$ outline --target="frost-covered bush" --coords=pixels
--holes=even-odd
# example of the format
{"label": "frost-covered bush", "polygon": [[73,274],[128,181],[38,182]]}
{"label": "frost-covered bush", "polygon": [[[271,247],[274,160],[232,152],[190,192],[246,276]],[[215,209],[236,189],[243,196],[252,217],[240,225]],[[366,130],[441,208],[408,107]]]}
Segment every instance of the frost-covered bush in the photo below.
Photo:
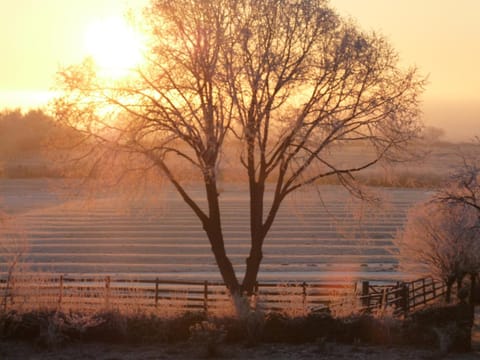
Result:
{"label": "frost-covered bush", "polygon": [[410,271],[422,271],[430,274],[446,283],[448,288],[447,293],[447,301],[449,301],[451,287],[456,280],[460,285],[465,275],[478,272],[480,268],[480,220],[476,211],[471,207],[458,203],[452,203],[433,201],[427,201],[414,207],[409,211],[407,222],[403,231],[398,234],[396,241],[399,250],[400,262],[402,266]]}

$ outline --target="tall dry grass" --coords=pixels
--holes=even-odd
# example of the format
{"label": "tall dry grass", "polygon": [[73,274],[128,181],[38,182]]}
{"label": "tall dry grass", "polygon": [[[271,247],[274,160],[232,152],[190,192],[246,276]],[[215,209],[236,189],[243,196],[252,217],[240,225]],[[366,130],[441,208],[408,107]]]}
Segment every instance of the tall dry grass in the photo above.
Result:
{"label": "tall dry grass", "polygon": [[16,289],[17,277],[26,271],[26,265],[24,261],[28,251],[28,245],[27,238],[23,230],[16,222],[14,217],[0,211],[0,260],[1,270],[4,274],[3,280],[0,284],[0,291],[2,292],[1,301],[1,310],[5,311],[8,304],[8,298]]}

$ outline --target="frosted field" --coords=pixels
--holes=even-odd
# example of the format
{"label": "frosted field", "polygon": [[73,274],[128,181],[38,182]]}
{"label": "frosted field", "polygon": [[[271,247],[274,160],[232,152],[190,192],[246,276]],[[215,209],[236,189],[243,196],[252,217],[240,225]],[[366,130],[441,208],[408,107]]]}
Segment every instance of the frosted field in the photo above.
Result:
{"label": "frosted field", "polygon": [[[191,211],[173,191],[166,189],[158,202],[124,201],[113,194],[104,194],[95,203],[65,198],[57,194],[57,182],[42,180],[0,180],[0,197],[4,211],[15,216],[28,245],[28,270],[73,275],[107,275],[136,278],[219,280],[218,272],[206,237],[200,224]],[[411,277],[398,271],[392,239],[405,220],[405,214],[409,207],[427,196],[426,190],[389,189],[375,190],[386,200],[381,208],[362,209],[338,186],[323,186],[293,196],[285,202],[265,242],[263,261],[259,281],[315,281],[319,280],[346,281],[362,279],[378,280]],[[245,191],[238,186],[226,186],[221,196],[227,250],[237,269],[242,273],[248,250],[248,201]],[[202,198],[201,186],[192,186],[194,197]],[[5,271],[3,262],[1,271]]]}

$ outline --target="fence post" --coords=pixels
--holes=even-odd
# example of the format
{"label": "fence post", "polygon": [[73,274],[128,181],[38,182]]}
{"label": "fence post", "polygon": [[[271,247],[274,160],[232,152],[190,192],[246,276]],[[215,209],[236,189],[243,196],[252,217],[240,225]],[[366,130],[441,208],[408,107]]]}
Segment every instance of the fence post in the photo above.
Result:
{"label": "fence post", "polygon": [[426,289],[425,278],[422,279],[423,287],[422,289],[423,293],[423,305],[426,305],[427,301],[426,296]]}
{"label": "fence post", "polygon": [[308,283],[304,282],[302,284],[302,299],[303,311],[306,312],[307,306],[307,284]]}
{"label": "fence post", "polygon": [[362,281],[362,306],[368,308],[369,308],[370,304],[369,290],[369,281]]}
{"label": "fence post", "polygon": [[417,282],[413,281],[411,283],[412,288],[411,292],[412,296],[412,306],[409,305],[409,309],[415,309],[417,304],[417,290],[415,285],[416,283]]}
{"label": "fence post", "polygon": [[158,303],[158,298],[159,282],[159,278],[157,277],[155,281],[155,307],[157,307]]}
{"label": "fence post", "polygon": [[9,291],[10,303],[13,307],[14,303],[14,294],[13,290],[15,287],[15,278],[12,278],[10,282],[9,280],[9,284],[11,284],[9,288]]}
{"label": "fence post", "polygon": [[400,286],[401,291],[400,292],[400,298],[398,306],[404,314],[405,315],[407,315],[409,311],[409,288],[407,283],[402,283]]}
{"label": "fence post", "polygon": [[107,308],[109,307],[110,289],[110,276],[106,276],[105,281],[105,307]]}
{"label": "fence post", "polygon": [[409,314],[408,313],[410,310],[410,295],[409,288],[408,284],[404,284],[404,296],[405,300],[404,307],[405,314]]}
{"label": "fence post", "polygon": [[8,288],[6,286],[3,288],[4,292],[4,296],[2,300],[3,310],[4,314],[6,312],[7,308],[7,298],[9,294],[8,292]]}
{"label": "fence post", "polygon": [[59,291],[58,308],[60,309],[62,304],[63,292],[63,275],[60,275],[59,286]]}
{"label": "fence post", "polygon": [[381,295],[378,308],[381,310],[385,308],[386,308],[387,304],[387,297],[386,299],[387,293],[385,288],[382,288],[381,293]]}
{"label": "fence post", "polygon": [[208,282],[206,279],[204,282],[204,310],[206,316],[208,313]]}

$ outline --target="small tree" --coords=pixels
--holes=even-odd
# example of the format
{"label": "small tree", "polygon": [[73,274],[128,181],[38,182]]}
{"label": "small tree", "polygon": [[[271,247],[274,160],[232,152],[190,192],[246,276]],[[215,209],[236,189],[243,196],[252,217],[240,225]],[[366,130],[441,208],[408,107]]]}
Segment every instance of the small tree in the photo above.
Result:
{"label": "small tree", "polygon": [[[448,185],[439,191],[435,197],[435,201],[442,204],[468,207],[473,212],[477,213],[478,224],[480,224],[480,138],[476,137],[476,142],[467,147],[466,151],[460,153],[461,165],[452,175]],[[473,303],[477,277],[480,271],[480,254],[478,248],[472,248],[472,255],[477,254],[476,261],[470,268],[468,272],[471,281],[470,298],[470,302]],[[476,243],[480,242],[479,238]]]}
{"label": "small tree", "polygon": [[477,215],[470,207],[457,204],[451,204],[429,201],[415,206],[409,211],[407,222],[403,231],[399,233],[396,240],[400,255],[401,264],[408,270],[428,272],[438,279],[444,281],[447,286],[446,299],[449,303],[451,296],[451,288],[456,280],[459,285],[465,276],[480,269],[480,225]]}
{"label": "small tree", "polygon": [[[62,95],[53,105],[57,120],[83,134],[82,141],[74,144],[79,159],[91,159],[92,175],[112,164],[108,171],[121,177],[132,172],[166,178],[196,215],[206,233],[223,280],[233,295],[250,294],[254,289],[262,258],[263,243],[285,198],[293,192],[326,177],[336,177],[344,187],[361,197],[353,175],[381,161],[395,159],[407,144],[419,134],[418,97],[425,81],[418,77],[416,69],[401,70],[397,65],[397,55],[384,38],[376,34],[362,32],[353,24],[340,18],[323,0],[223,0],[215,1],[193,0],[153,0],[145,13],[145,24],[152,34],[146,65],[129,78],[114,82],[100,76],[91,60],[59,72]],[[250,249],[243,281],[239,280],[225,248],[220,206],[219,171],[236,171],[222,167],[222,155],[236,157],[231,163],[239,164],[248,188],[250,217]],[[331,155],[350,144],[362,144],[366,156],[355,164],[346,164]],[[186,168],[203,184],[206,203],[205,209],[190,193],[185,181]],[[272,183],[272,201],[266,201],[267,183]]]}

